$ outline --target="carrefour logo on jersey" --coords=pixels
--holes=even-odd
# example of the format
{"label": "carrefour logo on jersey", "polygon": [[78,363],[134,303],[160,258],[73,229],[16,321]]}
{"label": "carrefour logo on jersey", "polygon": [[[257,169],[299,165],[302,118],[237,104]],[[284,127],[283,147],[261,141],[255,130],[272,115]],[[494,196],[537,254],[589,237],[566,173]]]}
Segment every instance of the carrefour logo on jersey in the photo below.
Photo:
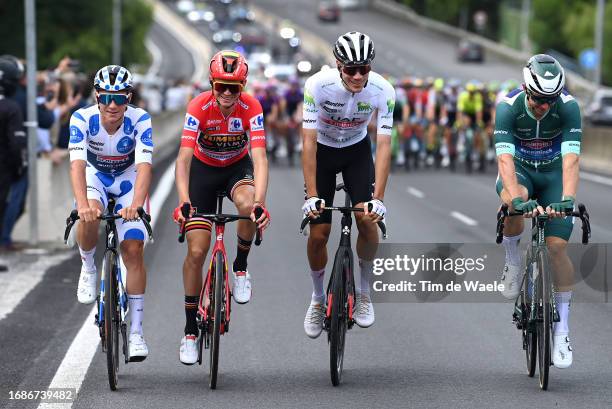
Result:
{"label": "carrefour logo on jersey", "polygon": [[126,136],[121,139],[120,140],[117,145],[117,151],[123,154],[127,154],[128,153],[132,150],[134,146],[134,142],[131,138]]}
{"label": "carrefour logo on jersey", "polygon": [[184,129],[187,130],[197,132],[199,125],[199,120],[193,116],[189,114],[186,114],[185,118]]}
{"label": "carrefour logo on jersey", "polygon": [[84,136],[80,129],[76,126],[72,125],[71,127],[70,125],[70,143],[78,143],[84,140]]}
{"label": "carrefour logo on jersey", "polygon": [[258,114],[258,115],[251,118],[250,121],[250,127],[251,131],[256,131],[263,130],[264,128],[264,123],[263,114]]}
{"label": "carrefour logo on jersey", "polygon": [[228,131],[231,132],[242,132],[244,131],[241,118],[230,117],[228,121]]}

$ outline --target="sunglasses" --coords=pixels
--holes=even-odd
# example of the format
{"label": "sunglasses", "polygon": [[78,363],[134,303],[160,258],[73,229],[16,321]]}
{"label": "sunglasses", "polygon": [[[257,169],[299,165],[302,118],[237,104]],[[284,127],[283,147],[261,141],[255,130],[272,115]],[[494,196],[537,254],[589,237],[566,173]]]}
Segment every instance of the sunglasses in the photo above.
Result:
{"label": "sunglasses", "polygon": [[371,66],[369,65],[362,65],[360,66],[343,66],[342,69],[343,73],[347,75],[352,76],[356,75],[358,71],[361,75],[365,75],[368,74],[371,70]]}
{"label": "sunglasses", "polygon": [[533,94],[530,93],[526,95],[528,95],[529,99],[537,105],[545,105],[543,104],[553,105],[557,102],[557,97],[549,97],[537,96]]}
{"label": "sunglasses", "polygon": [[228,89],[231,94],[236,94],[240,92],[242,88],[242,85],[237,83],[228,83],[214,82],[213,84],[213,88],[216,92],[221,93],[225,93],[226,89],[227,91]]}
{"label": "sunglasses", "polygon": [[122,94],[120,93],[116,94],[104,93],[100,93],[97,98],[99,103],[106,105],[110,105],[114,101],[118,105],[126,105],[129,101],[129,94]]}

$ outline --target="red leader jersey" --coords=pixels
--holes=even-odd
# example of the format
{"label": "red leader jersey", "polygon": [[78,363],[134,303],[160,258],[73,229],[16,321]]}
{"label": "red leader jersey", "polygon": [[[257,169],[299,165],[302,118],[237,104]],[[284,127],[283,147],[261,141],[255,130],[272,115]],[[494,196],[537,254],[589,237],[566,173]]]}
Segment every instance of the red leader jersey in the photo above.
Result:
{"label": "red leader jersey", "polygon": [[266,143],[262,107],[257,99],[246,93],[241,93],[233,111],[227,118],[222,114],[211,91],[201,93],[188,104],[181,141],[181,147],[189,147],[194,149],[194,156],[205,164],[218,167],[225,167],[238,161],[248,154],[249,139],[252,148],[261,147],[266,148]]}

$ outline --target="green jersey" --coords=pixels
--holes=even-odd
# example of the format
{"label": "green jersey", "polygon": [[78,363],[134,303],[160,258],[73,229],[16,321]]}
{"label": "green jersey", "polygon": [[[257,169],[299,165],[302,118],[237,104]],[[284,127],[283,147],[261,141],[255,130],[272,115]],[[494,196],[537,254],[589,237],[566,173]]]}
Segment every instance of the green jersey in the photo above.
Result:
{"label": "green jersey", "polygon": [[497,155],[506,154],[511,154],[515,161],[527,167],[542,170],[559,169],[562,165],[562,158],[565,154],[572,153],[579,155],[582,134],[580,110],[577,101],[564,90],[541,120],[536,120],[528,108],[525,91],[517,90],[511,92],[497,105],[494,136]]}

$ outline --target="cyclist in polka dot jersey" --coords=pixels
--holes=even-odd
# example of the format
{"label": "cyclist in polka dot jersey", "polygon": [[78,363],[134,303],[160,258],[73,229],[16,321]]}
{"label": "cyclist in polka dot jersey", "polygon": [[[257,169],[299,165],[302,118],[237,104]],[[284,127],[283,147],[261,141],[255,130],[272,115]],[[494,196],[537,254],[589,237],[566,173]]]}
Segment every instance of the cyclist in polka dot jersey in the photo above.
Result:
{"label": "cyclist in polka dot jersey", "polygon": [[130,361],[142,361],[148,356],[148,349],[142,333],[142,323],[144,296],[146,281],[143,253],[146,230],[142,222],[138,220],[137,207],[144,207],[148,213],[148,195],[152,172],[153,141],[150,115],[144,110],[128,104],[132,95],[132,76],[128,70],[121,66],[112,65],[101,68],[95,75],[94,82],[97,103],[80,109],[73,114],[70,121],[70,135],[69,148],[71,164],[70,174],[76,205],[80,218],[76,234],[83,263],[77,291],[78,302],[89,304],[95,302],[96,294],[97,272],[94,262],[94,255],[98,237],[99,217],[107,207],[109,198],[115,199],[115,211],[124,218],[116,224],[122,259],[127,269],[127,290],[131,324],[129,343]]}

